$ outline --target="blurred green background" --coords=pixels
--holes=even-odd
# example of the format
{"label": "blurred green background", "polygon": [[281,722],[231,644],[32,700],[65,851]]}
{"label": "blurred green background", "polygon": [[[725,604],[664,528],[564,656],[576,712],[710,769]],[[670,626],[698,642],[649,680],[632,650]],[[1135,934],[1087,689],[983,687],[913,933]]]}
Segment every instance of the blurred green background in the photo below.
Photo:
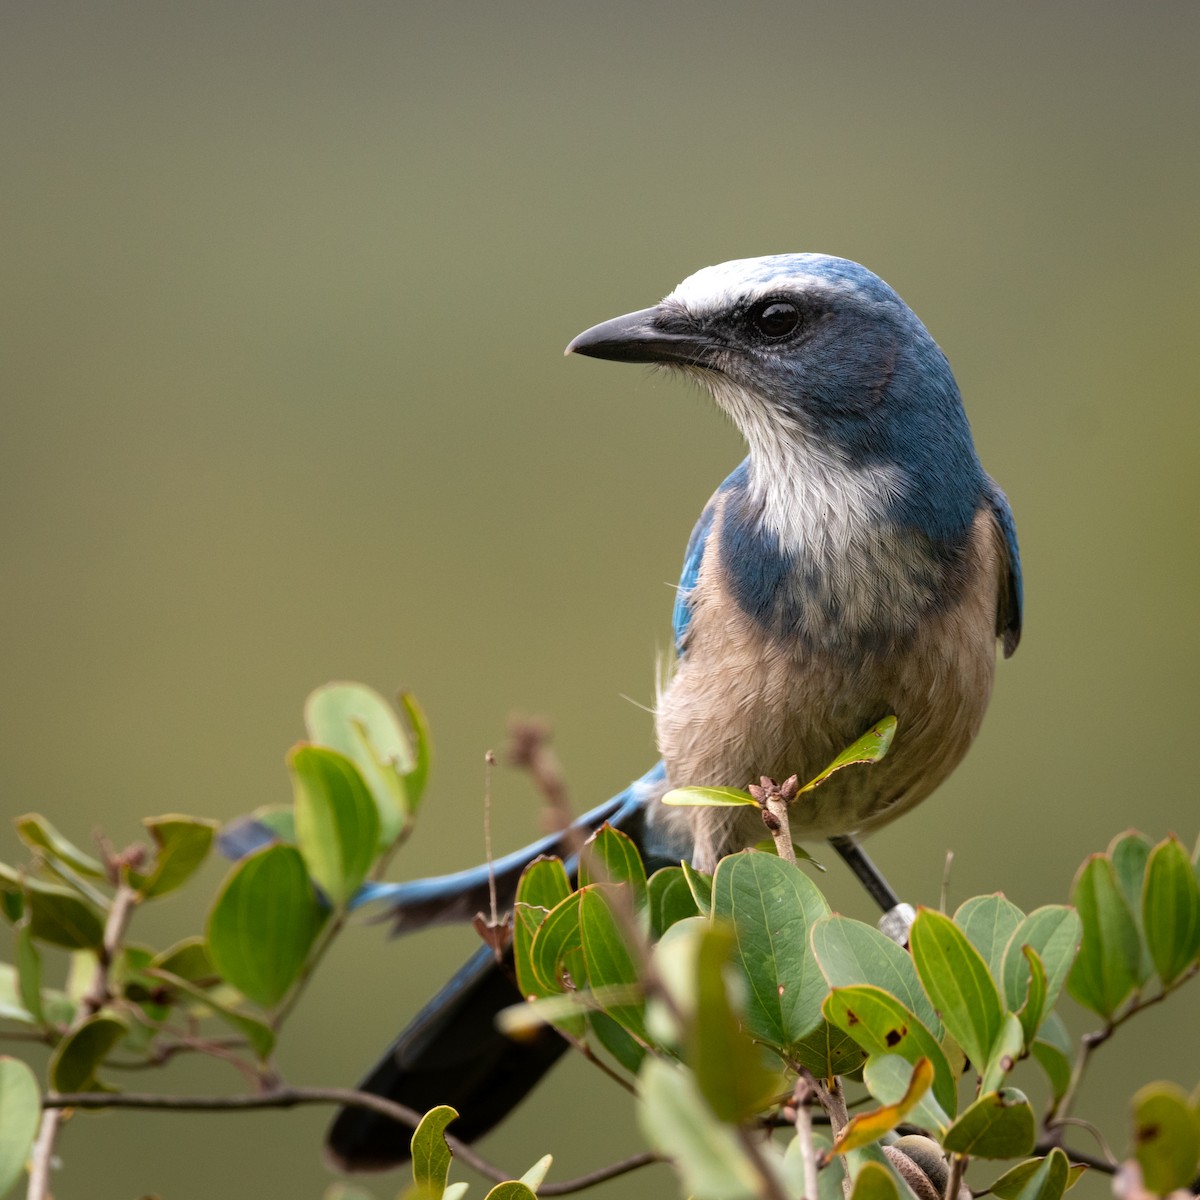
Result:
{"label": "blurred green background", "polygon": [[[936,4],[37,3],[9,0],[0,9],[0,109],[4,170],[0,345],[3,687],[0,804],[5,817],[36,808],[83,844],[97,827],[121,843],[137,838],[139,816],[172,810],[224,818],[289,795],[283,763],[309,689],[335,677],[415,690],[431,716],[438,760],[424,819],[398,874],[463,866],[481,858],[482,758],[515,710],[547,715],[578,806],[598,802],[651,761],[653,677],[686,535],[705,498],[742,455],[738,437],[698,394],[659,375],[560,355],[569,337],[593,322],[652,303],[697,267],[732,257],[813,249],[860,259],[897,286],[953,360],[984,461],[1010,494],[1020,530],[1028,588],[1026,640],[1000,672],[990,717],[970,758],[932,801],[873,840],[872,852],[908,899],[936,903],[946,849],[955,850],[950,900],[1002,887],[1023,907],[1064,898],[1076,863],[1124,827],[1197,836],[1195,747],[1198,437],[1200,7],[1190,3]],[[62,1138],[58,1196],[319,1197],[327,1181],[318,1148],[327,1112],[312,1110],[249,1116],[79,1115]],[[471,945],[471,934],[445,931],[388,944],[377,926],[350,930],[294,1018],[282,1065],[294,1082],[349,1084]],[[483,1147],[517,1172],[551,1149],[560,1179],[641,1144],[624,1096],[585,1065],[570,1063]],[[1126,1149],[1123,1100],[1141,1082],[1167,1075],[1190,1087],[1200,1072],[1195,985],[1100,1052],[1086,1105]],[[222,871],[214,863],[201,885],[139,915],[134,933],[160,944],[197,928]],[[497,848],[517,846],[538,828],[538,801],[524,779],[504,771],[495,779]],[[232,1071],[180,1063],[136,1087],[236,1089]],[[870,906],[832,862],[826,882],[837,907],[870,919]],[[596,1197],[674,1194],[663,1171],[607,1186]],[[0,859],[18,854],[5,819]]]}

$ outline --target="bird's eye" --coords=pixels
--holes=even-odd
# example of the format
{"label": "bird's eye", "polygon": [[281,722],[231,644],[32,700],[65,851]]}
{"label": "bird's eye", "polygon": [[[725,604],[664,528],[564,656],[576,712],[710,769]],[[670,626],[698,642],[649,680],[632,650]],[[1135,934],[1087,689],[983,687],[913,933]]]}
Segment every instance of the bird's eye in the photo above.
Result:
{"label": "bird's eye", "polygon": [[763,336],[772,340],[778,340],[792,333],[800,322],[800,313],[798,307],[791,302],[774,300],[763,303],[751,309],[748,315],[751,324]]}

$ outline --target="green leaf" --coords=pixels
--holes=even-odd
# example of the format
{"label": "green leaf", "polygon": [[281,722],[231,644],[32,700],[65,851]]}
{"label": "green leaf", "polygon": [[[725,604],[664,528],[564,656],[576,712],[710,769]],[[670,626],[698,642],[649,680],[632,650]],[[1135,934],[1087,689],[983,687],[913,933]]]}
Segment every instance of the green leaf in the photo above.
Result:
{"label": "green leaf", "polygon": [[706,916],[710,914],[712,906],[712,877],[696,870],[685,860],[680,865],[699,912]]}
{"label": "green leaf", "polygon": [[17,972],[20,1002],[37,1023],[43,1023],[45,1019],[42,1002],[42,969],[40,955],[33,941],[29,919],[24,919],[17,925],[15,964]]}
{"label": "green leaf", "polygon": [[13,1021],[28,1025],[37,1025],[38,1021],[22,1002],[20,995],[20,987],[18,973],[15,967],[9,964],[0,962],[0,1021]]}
{"label": "green leaf", "polygon": [[97,1079],[96,1073],[105,1058],[129,1031],[128,1023],[112,1013],[103,1010],[89,1017],[59,1043],[51,1058],[48,1071],[51,1087],[62,1093],[110,1090]]}
{"label": "green leaf", "polygon": [[434,1108],[425,1114],[412,1136],[410,1144],[414,1185],[432,1197],[441,1198],[447,1184],[452,1155],[444,1137],[446,1127],[460,1115],[453,1107],[443,1105]]}
{"label": "green leaf", "polygon": [[648,1058],[639,1079],[639,1122],[646,1140],[654,1150],[674,1160],[682,1180],[684,1193],[708,1200],[742,1200],[758,1194],[761,1182],[754,1167],[741,1147],[732,1128],[717,1120],[703,1099],[691,1074],[658,1058]]}
{"label": "green leaf", "polygon": [[572,893],[552,909],[542,922],[533,939],[530,952],[530,966],[541,995],[551,995],[564,992],[567,980],[574,989],[582,987],[587,983],[581,955],[574,964],[569,960],[572,954],[581,951],[582,937],[580,930],[579,893]]}
{"label": "green leaf", "polygon": [[[638,1074],[646,1055],[646,1049],[624,1028],[603,1011],[588,1012],[588,1024],[597,1040],[619,1064],[632,1074]],[[640,991],[635,994],[630,994],[622,999],[640,999]],[[596,1003],[602,1003],[609,999],[602,993],[597,998]]]}
{"label": "green leaf", "polygon": [[999,1091],[985,1093],[966,1109],[945,1134],[942,1143],[946,1151],[986,1158],[1010,1158],[1026,1156],[1032,1150],[1036,1140],[1035,1115],[1023,1093],[1014,1088],[1004,1088]]}
{"label": "green leaf", "polygon": [[355,763],[376,808],[378,845],[381,849],[390,846],[402,833],[415,807],[409,797],[409,777],[414,777],[415,793],[423,787],[427,763],[419,762],[400,719],[385,699],[372,689],[361,684],[340,682],[326,685],[311,693],[305,704],[305,725],[312,742],[340,753]]}
{"label": "green leaf", "polygon": [[827,986],[808,943],[811,925],[830,912],[826,900],[809,878],[798,868],[778,858],[749,852],[726,857],[718,865],[713,884],[713,916],[731,921],[735,935],[734,959],[742,969],[749,986],[743,1017],[748,1033],[786,1053],[818,1026]]}
{"label": "green leaf", "polygon": [[103,923],[95,908],[71,890],[26,876],[0,863],[0,890],[23,896],[23,908],[28,910],[32,936],[38,940],[70,949],[97,949],[103,941]]}
{"label": "green leaf", "polygon": [[1062,1019],[1055,1013],[1050,1013],[1041,1025],[1038,1036],[1031,1048],[1031,1053],[1047,1075],[1055,1100],[1060,1099],[1067,1091],[1071,1079],[1073,1045]]}
{"label": "green leaf", "polygon": [[1164,987],[1172,985],[1192,966],[1200,952],[1200,885],[1187,852],[1180,841],[1173,834],[1156,846],[1150,855],[1146,868],[1142,906],[1143,925],[1147,946],[1156,971]]}
{"label": "green leaf", "polygon": [[538,979],[532,965],[531,952],[535,935],[548,913],[571,894],[572,888],[562,861],[556,858],[539,858],[526,867],[518,884],[514,909],[514,959],[519,989],[525,998],[554,994],[561,990],[560,986],[549,989]]}
{"label": "green leaf", "polygon": [[798,796],[810,791],[822,784],[835,773],[851,765],[876,763],[884,758],[890,747],[897,728],[897,717],[886,716],[841,753],[819,774],[799,789]]}
{"label": "green leaf", "polygon": [[1113,865],[1116,881],[1131,910],[1136,915],[1140,912],[1146,866],[1153,844],[1147,836],[1138,831],[1130,829],[1114,838],[1107,849],[1107,855]]}
{"label": "green leaf", "polygon": [[1032,911],[1015,929],[1005,950],[1002,973],[1003,991],[1007,1006],[1012,1011],[1017,1011],[1027,1000],[1031,966],[1022,948],[1028,945],[1038,956],[1046,972],[1046,994],[1043,1011],[1048,1012],[1053,1008],[1077,954],[1082,936],[1082,924],[1077,913],[1067,906],[1047,905]]}
{"label": "green leaf", "polygon": [[409,738],[414,759],[412,768],[403,774],[409,814],[415,816],[426,789],[432,763],[432,749],[428,723],[423,710],[412,693],[405,691],[399,695],[400,705],[409,727]]}
{"label": "green leaf", "polygon": [[1005,1013],[998,1037],[992,1047],[989,1060],[981,1071],[980,1092],[989,1092],[999,1089],[1007,1075],[1011,1072],[1022,1055],[1025,1044],[1024,1028],[1017,1014]]}
{"label": "green leaf", "polygon": [[1029,984],[1025,1000],[1017,1013],[1023,1032],[1024,1045],[1027,1049],[1032,1046],[1045,1012],[1047,991],[1047,975],[1040,958],[1031,946],[1025,944],[1021,948],[1030,968]]}
{"label": "green leaf", "polygon": [[874,986],[859,985],[832,990],[823,1007],[826,1019],[849,1034],[871,1055],[896,1054],[913,1066],[920,1057],[928,1057],[934,1066],[933,1092],[938,1103],[945,1112],[952,1114],[957,1111],[956,1081],[940,1044],[917,1017],[888,992]]}
{"label": "green leaf", "polygon": [[[902,1122],[929,1090],[934,1078],[934,1069],[930,1059],[922,1057],[911,1067],[911,1075],[901,1096],[894,1102],[886,1103],[877,1109],[854,1114],[834,1142],[833,1154],[844,1154],[876,1142]],[[896,1060],[895,1055],[885,1056]],[[855,1192],[859,1187],[856,1179]]]}
{"label": "green leaf", "polygon": [[623,902],[624,897],[614,891],[612,885],[593,885],[582,888],[578,894],[580,939],[585,963],[587,980],[605,1011],[616,1021],[639,1038],[646,1039],[643,1015],[644,1006],[640,998],[636,1002],[608,1003],[602,999],[605,989],[620,988],[637,989],[639,984],[638,965],[627,944],[625,931],[614,913],[614,906]]}
{"label": "green leaf", "polygon": [[699,911],[682,867],[672,866],[657,870],[648,880],[648,900],[651,937],[656,940],[662,937],[666,930],[678,921],[698,915]]}
{"label": "green leaf", "polygon": [[662,797],[661,803],[673,806],[718,807],[731,807],[744,806],[757,807],[757,803],[749,793],[739,789],[719,787],[685,787],[668,790]]}
{"label": "green leaf", "polygon": [[835,914],[817,922],[812,929],[811,942],[819,965],[830,987],[844,987],[862,984],[880,987],[889,992],[917,1016],[936,1038],[941,1036],[941,1023],[933,1006],[921,986],[911,957],[900,945],[873,926]]}
{"label": "green leaf", "polygon": [[15,824],[18,835],[30,848],[44,852],[51,857],[62,861],[81,874],[97,880],[107,880],[107,873],[103,864],[93,857],[85,853],[64,837],[41,814],[29,813],[15,819]]}
{"label": "green leaf", "polygon": [[1082,921],[1082,939],[1079,952],[1067,981],[1067,989],[1076,1001],[1107,1019],[1113,1015],[1138,984],[1138,966],[1142,952],[1141,941],[1134,919],[1117,884],[1111,862],[1103,855],[1093,855],[1085,862],[1074,882],[1071,899]]}
{"label": "green leaf", "polygon": [[1025,915],[1019,908],[1000,893],[975,897],[966,901],[955,913],[953,920],[984,959],[994,980],[1002,980],[1002,965],[1007,944],[1016,928],[1020,925]]}
{"label": "green leaf", "polygon": [[982,1072],[989,1060],[1003,1023],[1004,1011],[996,985],[983,958],[951,919],[931,909],[921,908],[910,932],[910,946],[915,966],[923,987],[941,1016],[946,1028],[958,1042],[977,1069]]}
{"label": "green leaf", "polygon": [[868,1161],[861,1166],[856,1176],[851,1194],[851,1200],[900,1200],[900,1192],[892,1172],[881,1163]]}
{"label": "green leaf", "polygon": [[542,1185],[553,1163],[553,1155],[547,1154],[540,1159],[522,1175],[519,1181],[535,1191]]}
{"label": "green leaf", "polygon": [[1146,866],[1153,844],[1149,838],[1136,830],[1128,830],[1112,840],[1106,853],[1112,863],[1116,880],[1130,910],[1143,941],[1138,973],[1138,987],[1149,981],[1155,970],[1145,941],[1142,923],[1142,901]]}
{"label": "green leaf", "polygon": [[1177,1189],[1187,1189],[1195,1176],[1200,1160],[1200,1119],[1190,1106],[1188,1094],[1172,1083],[1151,1083],[1138,1090],[1132,1100],[1134,1154],[1141,1168],[1144,1184],[1150,1192],[1164,1195]]}
{"label": "green leaf", "polygon": [[641,857],[634,842],[626,834],[605,823],[589,840],[579,863],[579,883],[581,887],[594,883],[608,883],[627,886],[634,909],[643,910],[647,902],[647,879]]}
{"label": "green leaf", "polygon": [[156,846],[156,856],[153,868],[147,873],[130,872],[130,881],[145,898],[159,897],[177,889],[185,883],[201,865],[209,852],[219,823],[180,815],[167,815],[154,818],[146,818],[143,822]]}
{"label": "green leaf", "polygon": [[336,908],[342,906],[354,894],[367,875],[374,860],[379,839],[378,810],[354,762],[336,751],[303,744],[290,751],[288,765],[292,777],[299,849],[309,873]]}
{"label": "green leaf", "polygon": [[706,929],[699,946],[696,967],[696,1009],[687,1031],[686,1056],[702,1095],[719,1118],[730,1123],[740,1123],[760,1111],[780,1088],[780,1075],[767,1069],[758,1050],[740,1026],[727,993],[725,973],[734,945],[733,931],[721,923]]}
{"label": "green leaf", "polygon": [[792,1047],[792,1057],[818,1078],[829,1078],[854,1072],[861,1068],[866,1058],[866,1053],[850,1035],[822,1018],[815,1030],[805,1036]]}
{"label": "green leaf", "polygon": [[[864,1068],[863,1080],[872,1096],[885,1105],[897,1105],[902,1102],[914,1077],[915,1067],[897,1054],[884,1054],[871,1057]],[[951,1118],[942,1107],[931,1090],[926,1090],[910,1108],[907,1115],[910,1123],[941,1135],[951,1122]],[[933,1079],[932,1063],[929,1075]],[[929,1062],[928,1058],[917,1061]]]}
{"label": "green leaf", "polygon": [[259,1060],[265,1061],[270,1055],[275,1043],[275,1035],[271,1028],[261,1021],[237,1011],[188,979],[164,969],[153,966],[147,969],[147,974],[162,981],[170,987],[190,997],[199,1004],[199,1015],[210,1012],[218,1019],[242,1035]]}
{"label": "green leaf", "polygon": [[1024,1160],[1006,1172],[991,1185],[990,1192],[1001,1200],[1057,1200],[1070,1189],[1086,1169],[1083,1165],[1072,1167],[1062,1149],[1054,1148],[1048,1156]]}
{"label": "green leaf", "polygon": [[536,1193],[529,1187],[521,1181],[513,1180],[498,1183],[487,1193],[486,1200],[537,1200]]}
{"label": "green leaf", "polygon": [[149,965],[198,985],[208,982],[215,982],[217,973],[208,955],[205,940],[197,935],[182,940],[155,956]]}
{"label": "green leaf", "polygon": [[0,1196],[6,1195],[22,1174],[36,1136],[41,1114],[41,1098],[37,1080],[33,1072],[23,1061],[7,1056],[0,1056]]}
{"label": "green leaf", "polygon": [[235,867],[219,893],[209,915],[206,932],[209,957],[221,975],[248,998],[266,1009],[278,1003],[297,980],[327,914],[318,904],[299,852],[294,847],[274,844],[245,858]]}

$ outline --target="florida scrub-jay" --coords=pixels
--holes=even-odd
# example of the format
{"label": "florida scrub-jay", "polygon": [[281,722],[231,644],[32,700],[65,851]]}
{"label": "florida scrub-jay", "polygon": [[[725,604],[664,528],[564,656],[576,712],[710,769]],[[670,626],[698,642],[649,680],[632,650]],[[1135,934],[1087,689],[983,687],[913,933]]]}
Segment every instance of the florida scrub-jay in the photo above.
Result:
{"label": "florida scrub-jay", "polygon": [[[954,770],[979,729],[991,688],[998,638],[1006,656],[1015,650],[1021,631],[1021,579],[1014,523],[1006,497],[981,467],[948,359],[913,312],[886,283],[857,263],[817,254],[785,254],[730,262],[699,270],[656,306],[599,324],[574,338],[566,352],[619,361],[662,365],[695,379],[737,425],[750,453],[707,503],[688,544],[673,618],[677,664],[654,713],[661,762],[624,792],[579,820],[589,830],[608,820],[632,833],[652,861],[688,858],[700,871],[764,836],[755,809],[675,808],[657,803],[667,786],[744,786],[762,776],[809,778],[881,717],[895,713],[899,727],[890,754],[870,770],[842,771],[791,809],[792,833],[802,840],[869,833],[918,803]],[[493,1028],[494,1013],[517,999],[516,988],[484,947],[411,1023],[362,1085],[420,1110],[448,1102],[461,1112],[453,1131],[467,1140],[490,1129],[539,1079],[566,1045],[549,1029],[531,1043],[510,1043]],[[485,906],[486,868],[376,889],[392,906],[398,929],[471,916]],[[330,1157],[351,1170],[385,1167],[408,1158],[408,1136],[389,1121],[361,1110],[343,1110],[330,1130]],[[520,871],[536,854],[560,848],[552,837],[496,863],[499,886],[510,898]]]}

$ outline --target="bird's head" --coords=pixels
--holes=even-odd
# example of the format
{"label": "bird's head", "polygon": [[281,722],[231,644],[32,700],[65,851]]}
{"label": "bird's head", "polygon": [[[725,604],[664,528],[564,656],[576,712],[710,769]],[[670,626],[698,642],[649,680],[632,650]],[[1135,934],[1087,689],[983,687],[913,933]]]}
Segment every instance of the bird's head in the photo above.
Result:
{"label": "bird's head", "polygon": [[940,536],[959,532],[969,520],[987,479],[978,461],[955,380],[945,356],[915,314],[886,283],[858,263],[820,254],[785,254],[732,261],[703,269],[686,279],[658,305],[599,324],[575,337],[565,351],[603,359],[665,366],[695,377],[730,416],[750,445],[750,483],[776,514],[774,524],[785,541],[796,521],[791,489],[823,489],[813,503],[868,504],[889,519]]}
{"label": "bird's head", "polygon": [[886,283],[858,263],[819,254],[787,254],[732,261],[703,269],[686,279],[658,305],[604,322],[578,335],[566,352],[619,361],[663,365],[696,377],[736,423],[754,451],[767,452],[781,443],[806,443],[854,463],[903,460],[914,441],[970,440],[953,376],[944,355],[914,313]]}

